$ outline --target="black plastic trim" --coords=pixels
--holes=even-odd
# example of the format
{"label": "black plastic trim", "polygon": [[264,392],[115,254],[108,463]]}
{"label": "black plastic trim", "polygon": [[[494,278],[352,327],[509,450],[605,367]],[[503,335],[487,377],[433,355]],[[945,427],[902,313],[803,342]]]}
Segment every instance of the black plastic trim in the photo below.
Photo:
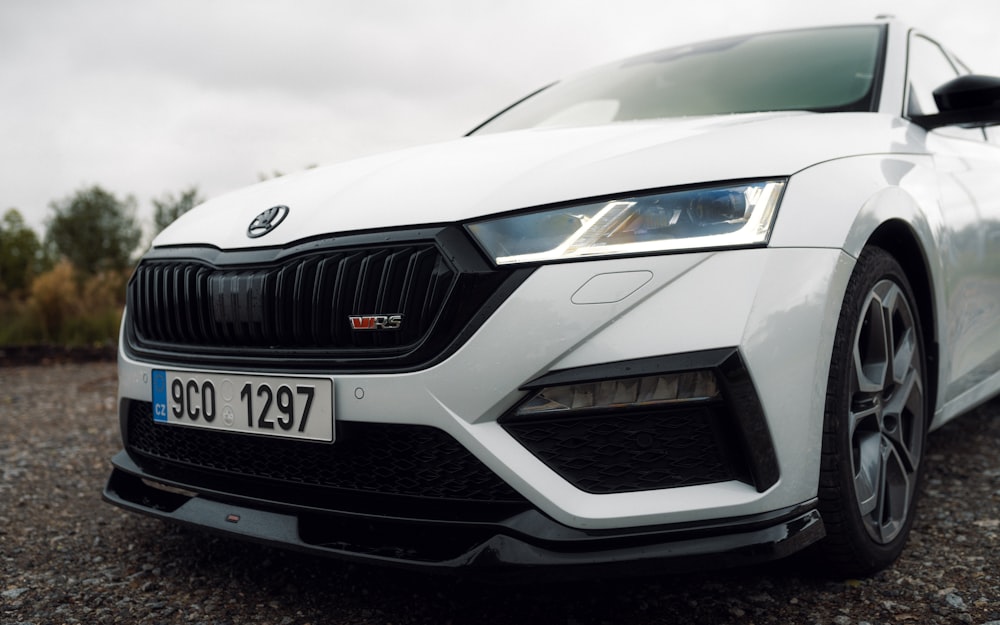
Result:
{"label": "black plastic trim", "polygon": [[[155,247],[144,254],[143,259],[192,259],[204,261],[216,266],[229,266],[245,264],[258,264],[283,261],[314,252],[334,248],[358,248],[434,241],[438,243],[445,239],[454,240],[446,231],[457,229],[447,224],[428,224],[418,228],[362,231],[339,234],[320,235],[300,240],[281,246],[242,248],[224,250],[208,244],[188,244]],[[480,255],[471,247],[472,255],[464,253],[451,256],[452,260],[471,271],[487,271],[490,267]]]}
{"label": "black plastic trim", "polygon": [[485,126],[510,110],[555,85],[561,81],[555,81],[537,89],[505,107],[480,123],[469,131],[465,133],[465,137],[472,136]]}
{"label": "black plastic trim", "polygon": [[[491,517],[528,508],[528,501],[442,430],[426,426],[337,421],[337,443],[268,439],[264,437],[153,424],[150,403],[123,398],[119,424],[130,465],[157,476],[157,480],[191,490],[210,493],[219,498],[249,496],[320,511],[331,505],[336,509],[393,515],[404,509],[411,516],[438,516],[449,513],[459,518]],[[295,468],[309,479],[291,479],[286,471],[245,469],[240,463],[233,464],[233,452],[280,463],[296,452],[299,458],[323,466],[336,475],[336,479],[320,479],[307,468]],[[427,448],[405,448],[391,439],[380,439],[384,454],[366,466],[363,459],[370,456],[371,446],[358,450],[356,444],[372,434],[372,428],[397,430],[395,441],[427,441],[440,446],[443,438],[454,444],[443,456]],[[162,452],[162,447],[151,448],[142,439],[149,436],[149,428],[173,439],[166,443],[169,448],[187,450],[197,445],[209,445],[209,451],[198,454],[198,461]],[[394,458],[409,465],[405,471],[389,465]],[[434,476],[434,471],[452,471],[450,476]],[[359,475],[357,471],[371,470],[371,476]],[[133,431],[137,426],[146,433]]]}
{"label": "black plastic trim", "polygon": [[780,475],[780,469],[769,428],[757,393],[749,374],[738,351],[734,349],[731,355],[718,365],[717,371],[723,384],[723,394],[735,419],[740,434],[739,439],[744,443],[744,452],[750,460],[749,466],[757,492],[764,492],[778,482]]}
{"label": "black plastic trim", "polygon": [[[780,469],[765,415],[753,382],[737,348],[733,347],[613,362],[549,372],[525,384],[521,389],[527,391],[538,390],[545,387],[700,370],[713,370],[720,384],[723,398],[737,428],[741,449],[748,461],[751,480],[758,492],[764,492],[780,479]],[[516,417],[517,406],[500,419],[501,423],[517,423],[539,417]],[[713,402],[699,401],[680,406],[705,405]]]}
{"label": "black plastic trim", "polygon": [[985,127],[994,126],[1000,124],[1000,109],[996,106],[986,106],[945,112],[927,115],[910,115],[910,121],[928,131],[947,126],[960,126],[966,128]]}
{"label": "black plastic trim", "polygon": [[879,50],[877,54],[872,82],[868,95],[869,101],[867,109],[861,109],[869,112],[878,112],[882,97],[882,91],[884,86],[885,68],[885,63],[888,56],[888,32],[889,26],[883,23],[880,27],[880,33]]}
{"label": "black plastic trim", "polygon": [[642,377],[660,374],[719,368],[735,351],[735,347],[718,349],[612,362],[561,370],[551,371],[530,381],[522,386],[522,390],[537,390],[550,386],[575,384],[623,378]]}
{"label": "black plastic trim", "polygon": [[[534,572],[549,578],[576,578],[607,574],[682,573],[692,570],[758,563],[786,556],[822,538],[826,534],[814,500],[762,514],[681,524],[595,530],[587,530],[565,526],[533,508],[491,520],[448,517],[433,519],[312,510],[259,499],[224,497],[202,491],[194,498],[152,486],[151,482],[165,482],[137,467],[124,451],[112,458],[114,468],[102,495],[104,500],[125,509],[234,537],[342,559],[435,572],[463,571],[493,577],[499,576],[516,580]],[[164,483],[176,489],[197,490],[177,483]]]}

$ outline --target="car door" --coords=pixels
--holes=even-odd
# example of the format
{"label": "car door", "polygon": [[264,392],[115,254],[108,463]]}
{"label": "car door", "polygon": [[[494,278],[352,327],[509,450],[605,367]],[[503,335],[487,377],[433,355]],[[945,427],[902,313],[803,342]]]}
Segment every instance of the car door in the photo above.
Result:
{"label": "car door", "polygon": [[[982,129],[951,126],[928,131],[925,145],[933,157],[939,180],[942,226],[943,290],[947,314],[939,340],[941,347],[941,370],[944,387],[940,390],[946,403],[953,401],[951,413],[962,409],[990,392],[987,380],[1000,372],[1000,145]],[[918,33],[910,33],[908,54],[906,116],[937,113],[932,90],[968,70],[932,40]]]}

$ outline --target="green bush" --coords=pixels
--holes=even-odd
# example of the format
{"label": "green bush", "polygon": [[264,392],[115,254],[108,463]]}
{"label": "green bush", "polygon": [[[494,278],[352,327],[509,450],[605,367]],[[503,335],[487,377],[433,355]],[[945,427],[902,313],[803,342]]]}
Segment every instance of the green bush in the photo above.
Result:
{"label": "green bush", "polygon": [[10,300],[0,301],[0,345],[10,345],[37,344],[43,342],[42,328],[38,318],[24,301]]}
{"label": "green bush", "polygon": [[31,282],[27,297],[20,299],[8,297],[0,301],[0,345],[44,344],[74,346],[113,345],[117,340],[128,275],[126,271],[103,271],[85,278],[65,259],[50,270],[40,274]]}

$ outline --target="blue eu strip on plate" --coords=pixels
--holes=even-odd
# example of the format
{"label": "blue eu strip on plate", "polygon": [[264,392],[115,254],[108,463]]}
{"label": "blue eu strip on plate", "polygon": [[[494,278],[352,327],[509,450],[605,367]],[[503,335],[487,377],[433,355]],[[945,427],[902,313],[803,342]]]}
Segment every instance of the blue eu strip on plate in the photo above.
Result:
{"label": "blue eu strip on plate", "polygon": [[167,386],[166,379],[166,372],[163,370],[154,370],[152,373],[152,397],[154,421],[164,422],[168,422],[167,411],[167,403],[166,390]]}

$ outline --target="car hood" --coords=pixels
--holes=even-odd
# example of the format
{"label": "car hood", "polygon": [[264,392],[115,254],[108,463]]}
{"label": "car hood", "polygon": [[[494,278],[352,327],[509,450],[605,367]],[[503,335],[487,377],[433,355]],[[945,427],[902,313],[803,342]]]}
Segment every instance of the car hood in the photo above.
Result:
{"label": "car hood", "polygon": [[[227,249],[275,246],[322,234],[462,221],[486,215],[552,203],[696,183],[789,175],[819,162],[847,156],[907,150],[906,124],[894,116],[865,113],[818,114],[794,112],[737,115],[619,123],[594,127],[537,129],[473,136],[332,165],[274,179],[215,198],[185,214],[156,238],[154,246],[207,244]],[[271,232],[257,239],[247,237],[247,227],[259,213],[277,204],[290,207],[287,218]]]}

